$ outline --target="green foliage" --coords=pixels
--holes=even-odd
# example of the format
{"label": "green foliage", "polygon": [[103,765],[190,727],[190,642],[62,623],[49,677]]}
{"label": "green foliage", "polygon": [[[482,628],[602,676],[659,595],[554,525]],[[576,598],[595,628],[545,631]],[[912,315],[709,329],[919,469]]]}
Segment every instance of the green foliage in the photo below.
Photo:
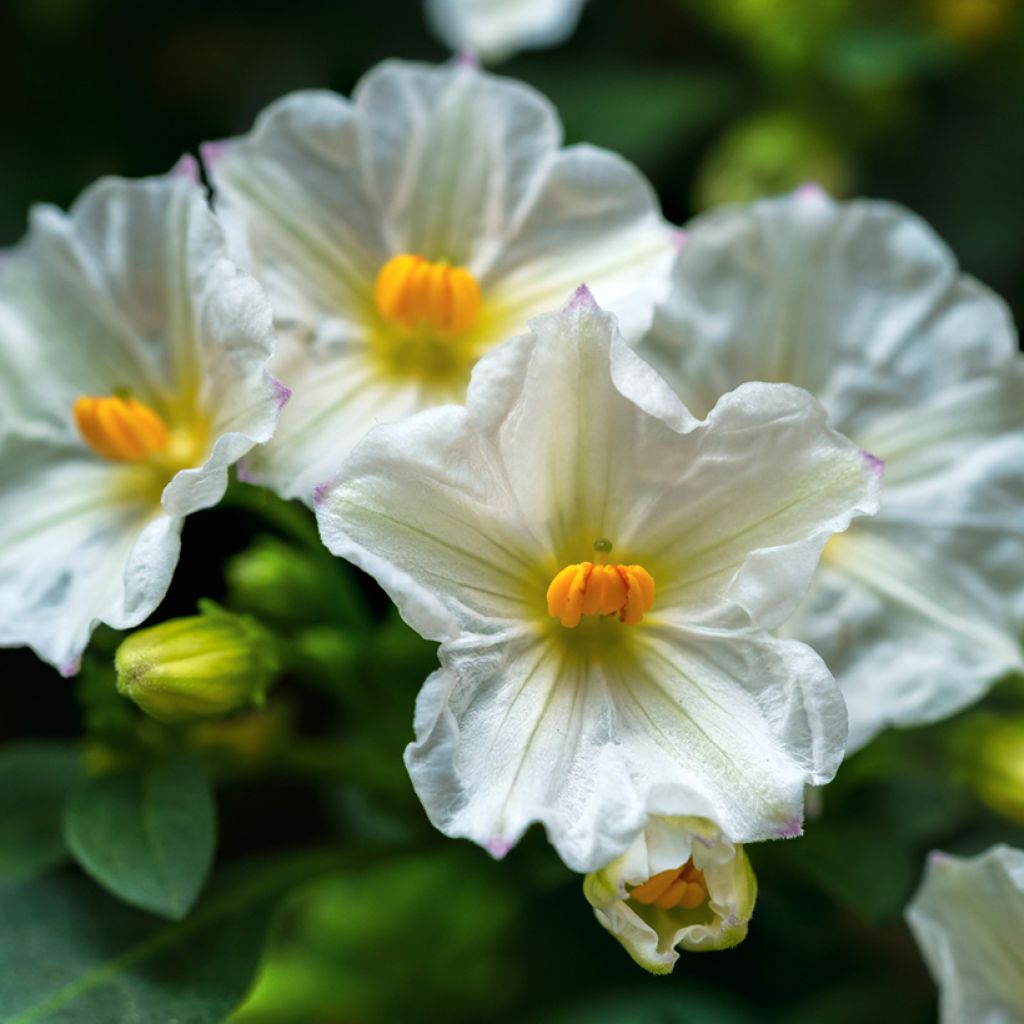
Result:
{"label": "green foliage", "polygon": [[[517,900],[505,872],[482,853],[451,844],[445,850],[425,855],[403,856],[362,869],[340,872],[307,889],[282,919],[258,985],[244,1009],[232,1019],[233,1024],[294,1024],[301,1021],[365,1020],[369,1021],[478,1020],[481,1013],[493,1014],[507,1004],[521,981],[506,954],[517,917]],[[395,975],[396,960],[403,964],[400,982]]]}
{"label": "green foliage", "polygon": [[208,898],[186,922],[171,925],[125,906],[79,876],[57,875],[0,891],[0,917],[5,937],[0,944],[0,1024],[173,1024],[218,1024],[241,1001],[251,982],[261,954],[268,925],[281,897],[302,881],[323,871],[335,858],[314,855],[240,868],[214,885]]}
{"label": "green foliage", "polygon": [[64,829],[69,849],[83,869],[113,894],[136,906],[175,920],[182,918],[194,903],[212,865],[216,829],[214,805],[202,765],[192,756],[182,755],[141,768],[91,777],[82,781],[70,795],[65,811]]}
{"label": "green foliage", "polygon": [[81,757],[77,746],[72,744],[36,742],[11,745],[0,750],[0,886],[30,878],[65,859],[68,854],[62,831],[62,811],[65,798],[81,776]]}

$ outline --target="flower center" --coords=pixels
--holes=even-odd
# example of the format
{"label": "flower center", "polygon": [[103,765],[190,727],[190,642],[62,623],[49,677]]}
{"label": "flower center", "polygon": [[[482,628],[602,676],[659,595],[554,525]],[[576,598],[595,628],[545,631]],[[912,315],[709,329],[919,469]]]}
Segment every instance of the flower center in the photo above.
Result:
{"label": "flower center", "polygon": [[659,872],[642,884],[631,889],[629,894],[630,898],[644,905],[652,905],[660,909],[667,910],[678,908],[692,910],[702,905],[708,898],[708,891],[703,872],[695,867],[691,859],[679,868]]}
{"label": "flower center", "polygon": [[102,457],[115,461],[134,462],[141,461],[166,450],[169,442],[169,432],[162,418],[147,405],[132,398],[113,396],[108,397],[80,396],[74,403],[73,412],[78,431],[87,444]]}
{"label": "flower center", "polygon": [[449,266],[445,261],[433,262],[419,255],[400,254],[387,261],[378,273],[374,294],[377,307],[385,319],[410,331],[427,331],[440,335],[451,336],[465,333],[476,324],[481,309],[481,293],[477,281],[466,268]]}
{"label": "flower center", "polygon": [[607,565],[584,562],[566,566],[555,575],[548,588],[546,596],[549,615],[560,619],[562,625],[569,628],[578,626],[582,616],[595,614],[606,615],[618,614],[621,623],[632,625],[639,623],[652,606],[655,594],[655,584],[651,575],[640,565]]}

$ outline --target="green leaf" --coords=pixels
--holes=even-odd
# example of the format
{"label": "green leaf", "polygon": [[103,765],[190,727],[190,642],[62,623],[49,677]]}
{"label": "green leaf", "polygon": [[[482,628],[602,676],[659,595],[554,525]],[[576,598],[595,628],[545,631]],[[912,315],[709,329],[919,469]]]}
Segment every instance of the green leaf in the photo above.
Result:
{"label": "green leaf", "polygon": [[77,748],[70,744],[38,742],[8,746],[0,750],[0,885],[25,880],[60,862],[69,854],[63,837],[61,820],[65,797],[80,778],[80,758]]}
{"label": "green leaf", "polygon": [[126,902],[175,920],[182,918],[195,901],[209,871],[213,857],[215,841],[215,808],[201,763],[191,755],[182,755],[136,771],[90,777],[74,790],[65,810],[64,827],[68,846],[83,869],[108,890]]}
{"label": "green leaf", "polygon": [[58,875],[0,891],[0,916],[5,937],[0,946],[0,1024],[95,1024],[130,1021],[137,1024],[219,1024],[245,996],[261,956],[268,925],[281,896],[300,883],[338,864],[338,856],[318,854],[247,867],[215,882],[208,897],[187,921],[171,925],[119,903],[79,876]]}

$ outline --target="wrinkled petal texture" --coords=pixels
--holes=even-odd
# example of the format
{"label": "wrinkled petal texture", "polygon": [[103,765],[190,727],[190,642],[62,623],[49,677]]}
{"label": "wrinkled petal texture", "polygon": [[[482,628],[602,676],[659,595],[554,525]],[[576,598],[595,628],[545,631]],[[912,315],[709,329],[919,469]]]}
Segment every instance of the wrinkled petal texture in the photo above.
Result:
{"label": "wrinkled petal texture", "polygon": [[[502,852],[534,821],[541,821],[566,863],[582,872],[603,866],[624,851],[651,813],[711,817],[740,842],[799,830],[804,783],[831,777],[843,752],[846,723],[842,701],[823,662],[801,643],[773,639],[757,622],[804,593],[826,535],[874,506],[878,480],[858,449],[825,426],[823,412],[807,394],[789,386],[755,385],[727,398],[705,421],[694,420],[653,371],[626,347],[611,318],[584,291],[561,313],[538,318],[528,334],[495,349],[476,365],[466,408],[443,407],[374,430],[358,445],[317,507],[322,536],[329,548],[375,575],[416,630],[442,642],[441,667],[422,690],[407,762],[418,792],[437,827]],[[639,627],[597,618],[568,631],[547,615],[544,591],[559,567],[590,558],[595,537],[613,540],[613,558],[646,565],[660,587],[653,610]]]}
{"label": "wrinkled petal texture", "polygon": [[392,257],[405,251],[470,269],[483,291],[483,312],[461,345],[476,354],[524,329],[529,317],[558,306],[584,280],[636,338],[649,327],[654,306],[664,295],[672,256],[671,232],[659,214],[655,195],[636,169],[614,155],[584,146],[560,149],[562,132],[555,111],[541,95],[516,81],[492,77],[462,63],[436,67],[390,61],[378,66],[359,83],[351,101],[327,92],[295,93],[263,112],[250,134],[203,150],[235,253],[269,289],[283,346],[275,371],[296,391],[273,442],[249,468],[285,496],[307,500],[367,428],[433,405],[465,400],[466,377],[419,380],[382,364],[379,339],[394,330],[375,308],[373,289],[378,271]]}
{"label": "wrinkled petal texture", "polygon": [[[0,460],[4,481],[0,503],[0,644],[30,644],[42,657],[66,671],[72,671],[93,627],[101,621],[122,629],[140,623],[163,598],[177,560],[182,516],[218,502],[227,485],[227,466],[272,433],[283,393],[266,369],[273,352],[272,315],[259,285],[227,259],[225,242],[195,182],[180,169],[165,177],[132,182],[107,178],[86,191],[66,216],[51,207],[35,208],[28,236],[0,267]],[[125,390],[157,411],[169,427],[200,421],[207,440],[198,466],[178,471],[167,483],[144,464],[107,462],[87,448],[73,425],[72,407],[78,395],[109,395]]]}
{"label": "wrinkled petal texture", "polygon": [[473,54],[488,62],[498,62],[523,49],[538,49],[553,46],[565,40],[575,28],[585,0],[426,0],[427,17],[439,37],[455,51]]}
{"label": "wrinkled petal texture", "polygon": [[882,202],[834,203],[817,190],[805,188],[793,196],[713,213],[695,222],[678,257],[671,297],[657,312],[655,328],[640,347],[693,409],[704,412],[721,394],[748,380],[788,381],[811,390],[825,406],[832,425],[886,463],[881,512],[829,546],[808,601],[787,625],[787,632],[811,644],[824,656],[849,701],[851,750],[861,746],[887,724],[910,725],[941,719],[977,699],[1002,674],[1023,667],[1018,639],[1024,624],[1024,582],[1016,568],[1024,557],[1024,369],[1007,309],[993,293],[960,272],[951,253],[925,224],[904,209]]}
{"label": "wrinkled petal texture", "polygon": [[999,844],[976,858],[964,859],[936,853],[929,860],[924,881],[907,910],[906,917],[939,990],[941,1024],[1015,1024],[1024,1018],[1024,944],[1020,941],[1024,928],[1024,852]]}

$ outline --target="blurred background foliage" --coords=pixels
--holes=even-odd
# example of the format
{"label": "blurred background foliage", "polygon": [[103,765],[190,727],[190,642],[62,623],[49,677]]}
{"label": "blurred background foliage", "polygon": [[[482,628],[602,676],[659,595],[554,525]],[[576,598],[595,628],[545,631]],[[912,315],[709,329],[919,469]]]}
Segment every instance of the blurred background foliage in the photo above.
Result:
{"label": "blurred background foliage", "polygon": [[[534,832],[499,865],[472,845],[445,840],[428,825],[401,766],[416,690],[435,663],[433,648],[410,633],[367,580],[325,553],[305,512],[238,484],[222,507],[189,519],[181,564],[159,618],[193,614],[205,596],[258,619],[274,634],[285,671],[264,709],[182,730],[147,719],[115,692],[111,658],[119,637],[100,631],[78,681],[66,682],[22,650],[0,653],[0,1021],[114,1021],[108,1008],[128,998],[144,1021],[224,1020],[243,998],[259,961],[263,972],[235,1024],[341,1024],[383,1021],[540,1021],[548,1024],[926,1021],[935,1018],[935,992],[900,915],[932,847],[971,854],[998,840],[1024,846],[1024,682],[1008,679],[979,707],[943,725],[885,736],[849,760],[828,790],[813,794],[806,837],[750,849],[761,893],[748,941],[730,953],[684,956],[671,979],[647,978],[596,924],[574,878]],[[1024,16],[1012,0],[591,0],[575,36],[558,49],[517,58],[499,68],[546,91],[563,115],[568,139],[610,146],[637,163],[655,184],[669,217],[680,222],[706,208],[819,181],[837,195],[865,194],[904,202],[932,223],[971,271],[1024,313]],[[20,237],[31,202],[67,204],[98,175],[161,173],[200,141],[244,132],[264,104],[292,88],[326,86],[348,93],[362,72],[385,57],[443,60],[416,2],[181,0],[167,6],[121,0],[5,0],[0,6],[0,247]],[[179,875],[171,892],[127,868],[113,872],[94,823],[109,820],[147,856],[145,821],[169,785],[189,824],[160,819]],[[68,852],[120,901],[70,868]]]}

